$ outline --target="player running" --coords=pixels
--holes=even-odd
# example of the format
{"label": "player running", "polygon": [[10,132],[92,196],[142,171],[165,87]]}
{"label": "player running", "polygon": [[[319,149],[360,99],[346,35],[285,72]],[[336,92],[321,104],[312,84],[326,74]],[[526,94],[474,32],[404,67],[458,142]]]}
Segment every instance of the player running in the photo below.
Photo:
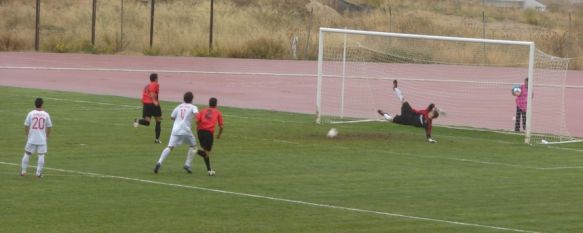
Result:
{"label": "player running", "polygon": [[413,109],[410,105],[405,99],[401,91],[398,87],[398,83],[396,79],[393,82],[393,89],[396,95],[400,100],[402,104],[401,109],[401,114],[394,117],[391,116],[387,113],[379,109],[377,112],[387,120],[398,124],[415,126],[416,127],[422,127],[425,129],[427,141],[431,143],[436,143],[437,141],[433,139],[431,134],[432,130],[432,121],[439,117],[439,111],[432,102],[426,109],[421,110],[417,110]]}
{"label": "player running", "polygon": [[215,173],[215,171],[211,169],[210,160],[210,154],[212,149],[213,143],[214,132],[217,122],[219,126],[219,131],[217,137],[219,140],[222,134],[224,125],[222,116],[221,112],[217,108],[217,99],[213,97],[209,99],[209,108],[204,109],[196,116],[197,122],[197,130],[198,136],[201,146],[205,150],[198,150],[197,153],[199,155],[204,159],[207,170],[209,176],[213,176]]}
{"label": "player running", "polygon": [[198,108],[192,104],[193,96],[192,92],[185,92],[183,99],[184,102],[176,107],[171,114],[171,118],[174,122],[168,145],[162,152],[158,161],[155,166],[154,171],[157,174],[163,162],[174,148],[175,147],[185,142],[189,143],[190,148],[188,149],[186,161],[183,168],[189,173],[192,173],[191,165],[194,155],[196,147],[196,140],[192,133],[191,126],[193,119],[198,112]]}
{"label": "player running", "polygon": [[25,148],[25,152],[22,159],[21,170],[20,176],[26,176],[29,162],[29,158],[33,153],[37,153],[38,157],[36,175],[37,177],[41,178],[44,165],[44,157],[47,152],[47,141],[52,129],[52,123],[49,114],[43,110],[43,106],[44,102],[42,98],[36,98],[35,103],[36,109],[29,112],[24,122],[25,128],[25,134],[27,141]]}
{"label": "player running", "polygon": [[133,127],[137,127],[140,125],[149,126],[152,116],[156,119],[155,134],[155,141],[153,142],[160,144],[161,122],[162,111],[159,102],[159,89],[158,76],[155,72],[150,75],[150,83],[144,87],[142,94],[143,111],[142,118],[138,119],[138,118],[134,119]]}

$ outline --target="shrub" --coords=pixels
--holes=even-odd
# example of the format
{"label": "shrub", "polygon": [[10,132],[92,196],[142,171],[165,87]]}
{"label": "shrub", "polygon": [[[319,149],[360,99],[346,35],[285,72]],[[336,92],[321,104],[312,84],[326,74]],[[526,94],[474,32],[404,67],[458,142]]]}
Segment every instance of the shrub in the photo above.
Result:
{"label": "shrub", "polygon": [[228,55],[229,57],[238,58],[246,58],[269,59],[280,59],[285,56],[286,50],[283,46],[283,42],[273,39],[263,38],[259,38],[261,39],[251,40],[245,43],[243,47],[239,50],[232,50]]}
{"label": "shrub", "polygon": [[524,11],[524,16],[526,23],[533,25],[537,25],[539,24],[538,13],[536,10],[532,9],[528,9]]}
{"label": "shrub", "polygon": [[24,42],[25,41],[24,39],[19,37],[15,34],[10,32],[3,32],[1,33],[0,34],[0,51],[14,51],[21,50],[25,49],[26,45]]}

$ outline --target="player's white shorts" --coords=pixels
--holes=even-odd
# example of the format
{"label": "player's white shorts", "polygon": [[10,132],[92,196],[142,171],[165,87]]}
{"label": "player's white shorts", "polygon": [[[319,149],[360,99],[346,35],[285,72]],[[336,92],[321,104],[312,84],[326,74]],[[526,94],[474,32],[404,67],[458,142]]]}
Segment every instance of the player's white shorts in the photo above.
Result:
{"label": "player's white shorts", "polygon": [[31,153],[46,154],[47,152],[47,146],[46,144],[42,145],[33,144],[27,143],[25,147],[25,151]]}
{"label": "player's white shorts", "polygon": [[195,137],[191,134],[189,135],[171,135],[168,145],[168,147],[174,147],[183,143],[187,143],[188,145],[192,147],[196,146],[196,141]]}

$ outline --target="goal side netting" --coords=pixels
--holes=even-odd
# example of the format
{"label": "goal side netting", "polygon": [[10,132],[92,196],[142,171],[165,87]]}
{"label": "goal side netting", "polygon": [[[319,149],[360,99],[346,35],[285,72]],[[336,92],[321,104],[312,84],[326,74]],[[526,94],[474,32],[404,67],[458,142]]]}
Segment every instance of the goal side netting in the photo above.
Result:
{"label": "goal side netting", "polygon": [[[406,101],[415,109],[424,109],[432,102],[448,114],[433,121],[436,125],[524,134],[526,143],[555,143],[573,141],[565,121],[565,86],[568,60],[548,55],[535,49],[533,42],[434,36],[320,28],[316,108],[316,123],[343,123],[384,120],[376,111],[380,109],[393,115],[400,114],[401,102],[393,92],[393,80],[397,80]],[[512,94],[513,87],[527,86],[523,102],[517,104],[517,97]]]}

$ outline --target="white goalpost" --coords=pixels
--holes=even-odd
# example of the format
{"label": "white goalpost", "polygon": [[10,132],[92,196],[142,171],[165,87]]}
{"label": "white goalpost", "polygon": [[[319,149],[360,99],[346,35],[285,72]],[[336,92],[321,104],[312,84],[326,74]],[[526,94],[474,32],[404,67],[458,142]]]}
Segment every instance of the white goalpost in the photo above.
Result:
{"label": "white goalpost", "polygon": [[[325,28],[320,28],[317,80],[316,123],[342,123],[376,121],[383,119],[376,113],[379,108],[394,115],[400,113],[401,102],[393,93],[393,80],[397,80],[406,100],[416,109],[423,109],[431,103],[447,111],[447,117],[440,117],[433,122],[437,125],[524,134],[526,143],[563,143],[575,140],[568,132],[565,113],[565,88],[568,59],[550,56],[536,49],[534,42],[422,35]],[[511,93],[512,88],[526,86],[526,104]]]}

